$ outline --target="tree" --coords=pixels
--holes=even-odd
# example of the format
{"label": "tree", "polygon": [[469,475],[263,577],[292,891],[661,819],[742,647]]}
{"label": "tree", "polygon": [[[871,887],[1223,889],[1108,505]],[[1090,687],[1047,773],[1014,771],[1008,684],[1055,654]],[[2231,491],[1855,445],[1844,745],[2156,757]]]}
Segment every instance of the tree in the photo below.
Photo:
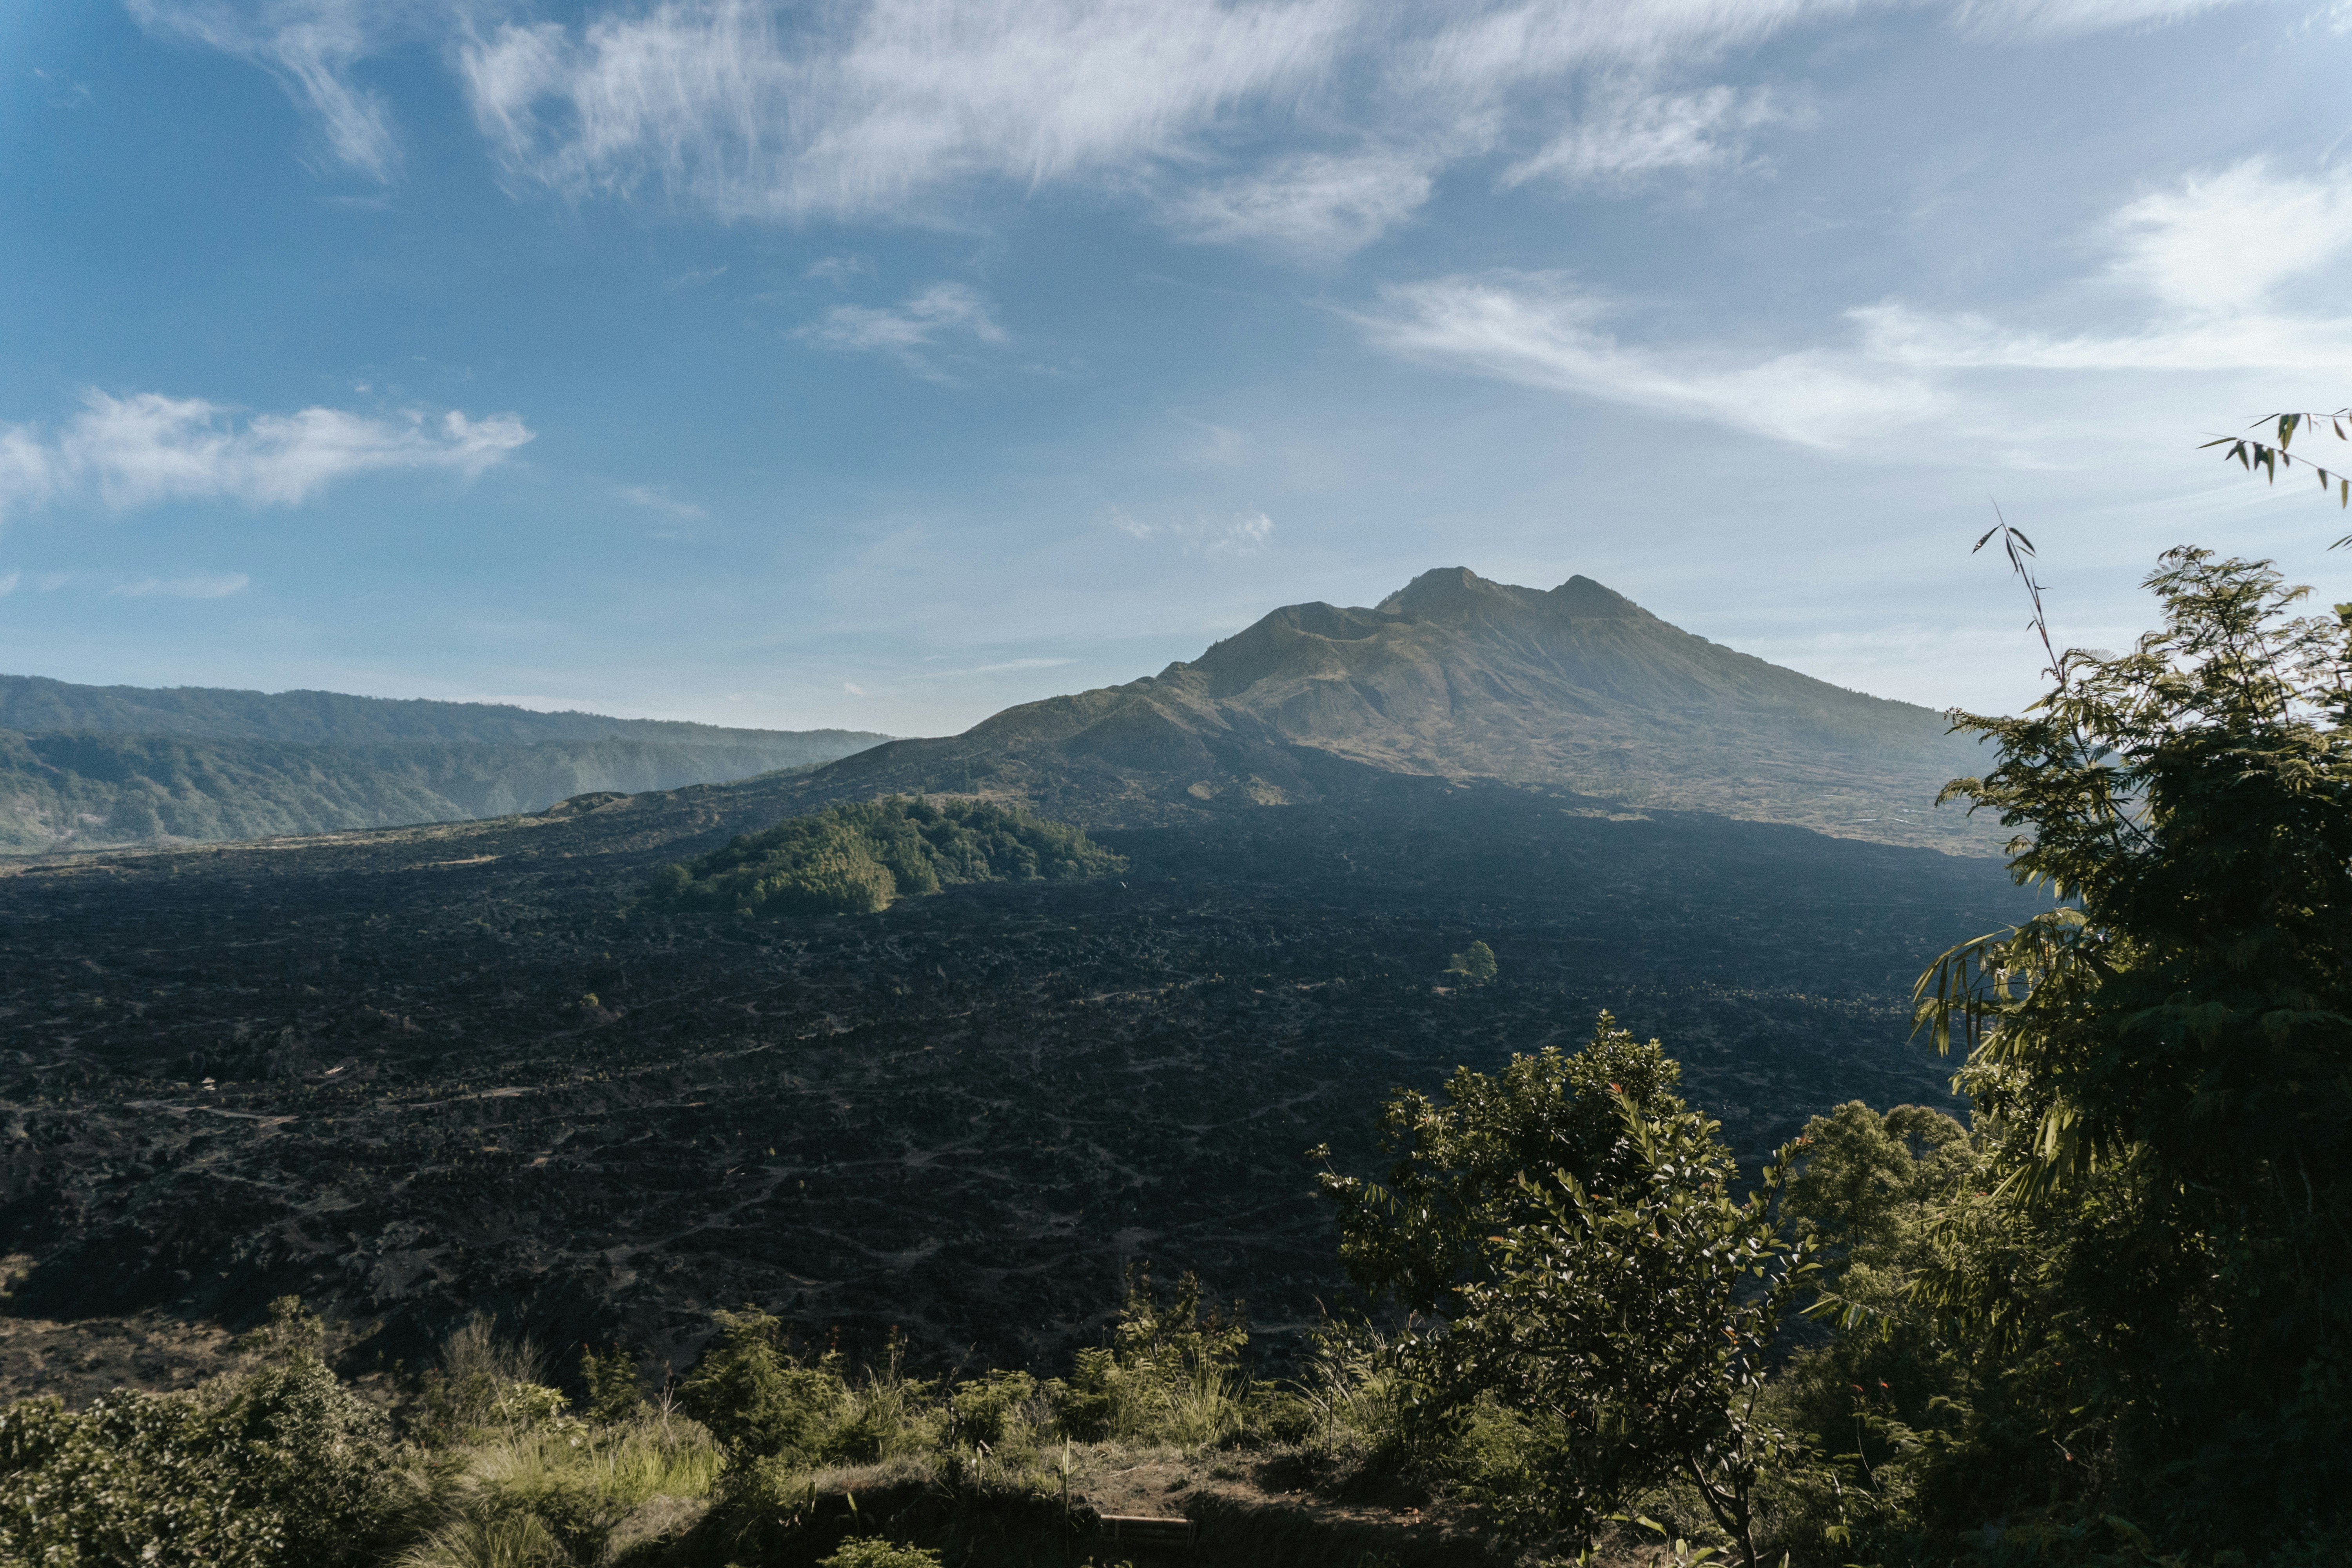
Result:
{"label": "tree", "polygon": [[1678,1473],[1691,1480],[1724,1531],[1756,1562],[1752,1489],[1766,1465],[1800,1448],[1757,1413],[1768,1350],[1782,1316],[1812,1275],[1811,1241],[1784,1238],[1770,1211],[1787,1161],[1777,1161],[1746,1199],[1731,1196],[1738,1172],[1712,1121],[1688,1110],[1673,1092],[1679,1070],[1655,1040],[1640,1045],[1605,1012],[1584,1051],[1517,1056],[1496,1076],[1457,1069],[1442,1105],[1413,1090],[1399,1091],[1382,1114],[1382,1142],[1393,1162],[1385,1185],[1324,1171],[1321,1184],[1339,1205],[1343,1263],[1368,1295],[1426,1315],[1399,1342],[1405,1368],[1428,1394],[1418,1419],[1456,1430],[1495,1412],[1508,1425],[1509,1475],[1485,1489],[1523,1525],[1590,1536],[1604,1518]]}
{"label": "tree", "polygon": [[1915,1301],[2000,1357],[2042,1411],[2056,1449],[2097,1448],[2067,1486],[2083,1496],[2132,1486],[2189,1534],[2221,1540],[2248,1522],[2331,1506],[2352,1474],[2352,605],[2324,619],[2292,614],[2306,590],[2286,586],[2270,563],[2170,551],[2145,584],[2163,604],[2164,624],[2120,658],[2070,651],[2053,659],[2053,688],[2020,718],[1954,717],[2000,744],[1997,767],[1946,789],[2012,826],[2011,874],[2061,900],[2040,917],[1948,952],[1920,980],[1918,1016],[1941,1047],[1971,1046],[1958,1081],[1975,1102],[1985,1184],[1943,1216],[1942,1263],[1916,1282]]}
{"label": "tree", "polygon": [[1813,1275],[1812,1242],[1783,1237],[1770,1210],[1789,1163],[1784,1149],[1745,1200],[1730,1196],[1738,1173],[1711,1121],[1685,1110],[1650,1116],[1622,1092],[1614,1096],[1630,1167],[1605,1187],[1590,1188],[1564,1170],[1519,1181],[1533,1213],[1492,1239],[1497,1268],[1463,1289],[1461,1312],[1423,1347],[1441,1386],[1493,1400],[1526,1421],[1532,1439],[1528,1468],[1543,1485],[1554,1521],[1587,1539],[1602,1521],[1678,1473],[1689,1480],[1747,1564],[1759,1564],[1753,1506],[1754,1488],[1769,1465],[1802,1463],[1804,1447],[1758,1412],[1769,1357],[1780,1323]]}
{"label": "tree", "polygon": [[1464,952],[1453,954],[1449,963],[1448,973],[1461,973],[1469,984],[1484,984],[1493,980],[1498,972],[1498,964],[1491,947],[1482,940],[1474,940]]}
{"label": "tree", "polygon": [[1341,1260],[1354,1283],[1375,1301],[1388,1300],[1411,1311],[1451,1313],[1463,1283],[1490,1275],[1494,1263],[1486,1237],[1534,1212],[1520,1175],[1567,1172],[1590,1187],[1631,1174],[1615,1097],[1620,1090],[1647,1115],[1678,1110],[1679,1068],[1655,1039],[1641,1044],[1606,1011],[1599,1015],[1591,1043],[1572,1056],[1550,1046],[1532,1056],[1517,1054],[1495,1076],[1459,1067],[1445,1087],[1443,1104],[1418,1090],[1400,1090],[1381,1110],[1379,1142],[1389,1165],[1385,1184],[1344,1175],[1331,1169],[1328,1146],[1308,1152],[1326,1165],[1318,1180],[1339,1211]]}

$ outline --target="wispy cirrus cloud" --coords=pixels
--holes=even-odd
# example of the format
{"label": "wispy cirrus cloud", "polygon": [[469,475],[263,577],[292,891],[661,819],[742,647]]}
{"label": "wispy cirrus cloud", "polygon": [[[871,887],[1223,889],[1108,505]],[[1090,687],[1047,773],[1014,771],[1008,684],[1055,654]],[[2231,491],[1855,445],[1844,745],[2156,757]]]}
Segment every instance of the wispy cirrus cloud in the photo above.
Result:
{"label": "wispy cirrus cloud", "polygon": [[184,37],[245,59],[268,71],[320,130],[335,162],[373,179],[386,183],[399,174],[402,160],[389,104],[383,96],[355,82],[352,68],[413,24],[422,7],[397,0],[263,0],[257,4],[235,4],[228,0],[125,0],[130,13],[147,31]]}
{"label": "wispy cirrus cloud", "polygon": [[698,521],[709,516],[707,509],[698,504],[674,497],[663,487],[641,485],[622,486],[619,494],[633,504],[675,521]]}
{"label": "wispy cirrus cloud", "polygon": [[1171,542],[1187,552],[1213,558],[1255,555],[1267,547],[1276,526],[1265,512],[1244,512],[1223,518],[1198,517],[1188,521],[1153,522],[1139,519],[1120,507],[1109,508],[1107,521],[1113,529],[1135,540]]}
{"label": "wispy cirrus cloud", "polygon": [[1243,175],[1190,191],[1168,203],[1165,218],[1181,237],[1204,242],[1254,244],[1313,257],[1344,255],[1361,247],[1417,211],[1431,196],[1435,159],[1413,151],[1381,150],[1348,154],[1306,153],[1281,159]]}
{"label": "wispy cirrus cloud", "polygon": [[500,414],[476,419],[454,409],[433,420],[419,413],[401,418],[373,417],[326,407],[310,407],[288,415],[246,414],[206,400],[142,393],[119,397],[93,389],[84,394],[80,410],[53,431],[23,425],[0,427],[0,514],[68,501],[91,501],[121,511],[172,500],[230,499],[259,506],[304,502],[346,476],[389,470],[442,471],[473,479],[534,437],[517,415]]}
{"label": "wispy cirrus cloud", "polygon": [[1834,448],[1891,422],[1924,419],[1942,410],[1948,401],[1925,377],[1870,365],[1854,355],[1804,349],[1744,363],[1706,347],[1659,348],[1626,344],[1604,329],[1612,306],[1559,273],[1498,272],[1439,279],[1387,289],[1380,310],[1357,319],[1372,342],[1402,357],[1506,381],[1705,419],[1803,446]]}
{"label": "wispy cirrus cloud", "polygon": [[[1360,246],[1421,208],[1446,168],[1497,150],[1517,153],[1517,178],[1612,179],[1648,170],[1739,164],[1747,135],[1769,121],[1769,100],[1729,86],[1690,91],[1678,85],[1735,50],[1871,11],[1931,10],[1972,34],[2027,40],[2165,23],[2246,0],[1474,0],[1450,6],[1378,0],[858,0],[816,8],[768,0],[683,0],[593,5],[575,22],[541,19],[501,0],[128,0],[149,30],[206,43],[268,69],[310,116],[337,162],[381,182],[398,174],[399,143],[385,99],[357,80],[355,66],[404,38],[439,42],[507,185],[578,199],[655,197],[729,218],[939,220],[979,185],[1082,182],[1142,195],[1181,234],[1323,257]],[[1633,84],[1565,132],[1555,120],[1563,84]],[[1245,122],[1275,132],[1244,154],[1226,132]],[[1322,149],[1302,146],[1296,129],[1311,125]]]}
{"label": "wispy cirrus cloud", "polygon": [[118,584],[106,590],[107,595],[127,597],[173,597],[194,599],[214,599],[234,595],[249,586],[252,579],[246,574],[198,574],[172,578],[149,577]]}
{"label": "wispy cirrus cloud", "polygon": [[1076,662],[1074,658],[1064,657],[1029,657],[977,665],[929,669],[919,672],[923,679],[937,679],[990,675],[1064,667]]}
{"label": "wispy cirrus cloud", "polygon": [[1769,356],[1743,358],[1704,344],[1628,343],[1608,330],[1618,308],[1563,274],[1494,272],[1434,279],[1387,289],[1378,307],[1355,318],[1370,342],[1400,356],[1474,374],[1704,419],[1802,447],[1832,449],[1863,447],[1893,427],[1936,420],[1964,428],[1971,422],[1967,372],[2333,371],[2352,361],[2352,309],[2292,310],[2287,286],[2352,254],[2352,173],[2289,178],[2256,159],[2191,176],[2125,204],[2095,228],[2107,259],[2068,289],[2068,316],[2079,319],[2087,295],[2118,323],[2104,331],[2054,333],[1980,313],[1937,313],[1891,301],[1849,310],[1836,340]]}
{"label": "wispy cirrus cloud", "polygon": [[466,39],[458,64],[477,121],[509,180],[579,195],[656,186],[730,216],[873,214],[956,180],[987,176],[1033,184],[1171,151],[1225,107],[1298,87],[1325,63],[1356,10],[1347,0],[1227,5],[1213,0],[883,0],[839,13],[843,25],[747,0],[671,0],[637,14],[607,9],[576,29],[554,22],[499,24]]}
{"label": "wispy cirrus cloud", "polygon": [[2031,38],[2076,36],[2123,27],[2168,24],[2237,4],[2242,0],[1959,0],[1953,18],[1964,29],[2002,37]]}
{"label": "wispy cirrus cloud", "polygon": [[1507,171],[1501,182],[1507,188],[1542,177],[1574,184],[1618,184],[1657,173],[1737,165],[1747,161],[1748,133],[1791,117],[1769,90],[1718,85],[1696,92],[1607,94],[1581,121]]}
{"label": "wispy cirrus cloud", "polygon": [[1008,340],[979,292],[961,283],[941,282],[929,285],[894,307],[835,306],[792,334],[797,340],[836,352],[876,353],[893,360],[918,375],[939,381],[952,380],[934,363],[932,351],[945,340],[961,339],[979,343],[1002,343]]}

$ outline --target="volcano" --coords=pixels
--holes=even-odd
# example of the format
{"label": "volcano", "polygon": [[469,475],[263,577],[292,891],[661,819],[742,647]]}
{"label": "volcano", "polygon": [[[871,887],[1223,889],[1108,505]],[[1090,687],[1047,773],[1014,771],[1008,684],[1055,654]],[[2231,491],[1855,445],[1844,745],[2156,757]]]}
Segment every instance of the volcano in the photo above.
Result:
{"label": "volcano", "polygon": [[1506,782],[1574,795],[1591,811],[1690,810],[1805,826],[1836,835],[1985,853],[1991,831],[1933,803],[1946,781],[1982,766],[1974,743],[1953,737],[1937,711],[1837,687],[1680,630],[1599,583],[1579,575],[1548,591],[1493,582],[1459,566],[1428,571],[1373,608],[1311,603],[1282,606],[1199,656],[1139,680],[1013,707],[954,737],[892,742],[829,764],[795,784],[812,802],[893,790],[980,794],[1009,798],[1095,826],[1148,826],[1253,806],[1330,802],[1372,773]]}

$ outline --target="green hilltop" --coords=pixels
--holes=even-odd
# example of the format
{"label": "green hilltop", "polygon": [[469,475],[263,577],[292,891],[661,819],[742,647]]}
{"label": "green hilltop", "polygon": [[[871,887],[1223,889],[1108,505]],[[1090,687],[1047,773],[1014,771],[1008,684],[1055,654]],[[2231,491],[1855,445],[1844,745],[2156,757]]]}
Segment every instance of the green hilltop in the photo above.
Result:
{"label": "green hilltop", "polygon": [[870,803],[845,803],[791,819],[761,833],[739,836],[723,847],[692,861],[667,866],[654,878],[649,900],[673,909],[795,915],[876,912],[900,896],[936,893],[944,886],[991,881],[1074,880],[1123,871],[1126,860],[1092,842],[1083,829],[986,802],[950,801],[935,805],[922,799],[892,798]]}

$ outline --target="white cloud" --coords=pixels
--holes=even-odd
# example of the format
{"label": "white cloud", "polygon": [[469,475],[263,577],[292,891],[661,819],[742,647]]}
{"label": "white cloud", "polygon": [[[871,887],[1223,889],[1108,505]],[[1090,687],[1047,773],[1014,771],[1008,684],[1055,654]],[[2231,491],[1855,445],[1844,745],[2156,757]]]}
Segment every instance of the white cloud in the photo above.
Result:
{"label": "white cloud", "polygon": [[453,409],[433,421],[417,413],[400,419],[375,418],[325,407],[245,416],[207,400],[144,393],[119,398],[93,389],[83,395],[81,410],[53,434],[25,426],[0,427],[0,518],[14,510],[89,497],[118,511],[169,500],[226,499],[255,504],[298,504],[352,473],[391,470],[442,470],[474,478],[534,437],[516,415],[501,413],[477,420]]}
{"label": "white cloud", "polygon": [[1190,192],[1169,203],[1166,217],[1183,237],[1211,243],[1249,242],[1311,256],[1341,256],[1360,248],[1424,205],[1432,192],[1432,159],[1423,154],[1384,151],[1340,156],[1312,153],[1279,160],[1248,175]]}
{"label": "white cloud", "polygon": [[1740,163],[1747,156],[1747,132],[1790,117],[1765,89],[1745,90],[1721,84],[1695,93],[1612,95],[1575,127],[1507,171],[1501,183],[1507,188],[1538,177],[1555,178],[1571,184],[1612,184],[1666,170],[1685,170]]}
{"label": "white cloud", "polygon": [[227,0],[125,0],[131,16],[150,32],[176,34],[252,62],[268,71],[318,124],[334,158],[348,168],[382,182],[396,177],[402,161],[388,107],[382,96],[353,82],[350,68],[387,43],[391,26],[412,8],[399,0],[264,0],[242,5]]}
{"label": "white cloud", "polygon": [[1253,555],[1261,552],[1268,544],[1276,525],[1264,512],[1238,513],[1224,519],[1198,518],[1189,521],[1150,523],[1114,505],[1106,518],[1110,527],[1137,540],[1165,540],[1177,543],[1185,552],[1216,558]]}
{"label": "white cloud", "polygon": [[1709,352],[1628,346],[1599,329],[1609,307],[1558,274],[1493,273],[1442,279],[1386,289],[1383,312],[1359,319],[1372,342],[1403,357],[1512,382],[1703,418],[1803,446],[1835,448],[1895,424],[1913,423],[1942,413],[1947,400],[1922,377],[1843,354],[1807,349],[1746,364]]}
{"label": "white cloud", "polygon": [[896,307],[835,306],[793,333],[793,338],[839,352],[880,353],[929,380],[949,379],[933,365],[928,352],[946,335],[989,343],[1003,343],[1007,336],[992,318],[982,297],[962,283],[940,282],[922,289]]}
{"label": "white cloud", "polygon": [[866,689],[853,682],[844,681],[843,689],[849,694],[861,698],[868,696]]}
{"label": "white cloud", "polygon": [[2166,305],[2189,312],[2217,315],[2264,304],[2279,285],[2338,257],[2352,242],[2352,175],[2340,171],[2320,180],[2274,176],[2264,159],[2255,158],[2211,174],[2192,176],[2175,190],[2153,193],[2125,205],[2113,221],[2121,244],[2113,275],[2141,287]]}
{"label": "white cloud", "polygon": [[620,493],[624,499],[642,508],[678,521],[697,521],[708,516],[707,510],[699,505],[671,497],[664,488],[640,485],[622,487]]}
{"label": "white cloud", "polygon": [[249,586],[251,579],[245,574],[200,574],[172,579],[148,578],[120,584],[106,590],[110,596],[137,597],[164,596],[197,599],[211,599],[233,595]]}
{"label": "white cloud", "polygon": [[666,289],[675,291],[681,289],[701,287],[726,274],[730,268],[725,264],[710,268],[691,268],[671,279],[665,286]]}
{"label": "white cloud", "polygon": [[22,580],[22,574],[20,570],[11,570],[4,574],[0,574],[0,597],[5,597],[14,593]]}
{"label": "white cloud", "polygon": [[2352,310],[2294,315],[2279,303],[2284,286],[2352,253],[2352,174],[2306,180],[2277,176],[2258,160],[2189,178],[2126,204],[2095,230],[2112,253],[2108,264],[2070,288],[2066,315],[2080,320],[2085,294],[2122,308],[2128,322],[2118,330],[2053,334],[1979,314],[1940,314],[1890,301],[1846,311],[1853,340],[1755,359],[1703,347],[1628,345],[1602,329],[1612,308],[1558,274],[1493,273],[1436,279],[1385,290],[1381,309],[1357,318],[1370,341],[1402,357],[1497,379],[1675,413],[1815,448],[1859,448],[1895,427],[1936,418],[1948,433],[1987,434],[2000,421],[1969,397],[1969,372],[2336,371],[2352,360]]}
{"label": "white cloud", "polygon": [[[2146,301],[2146,313],[2128,331],[2058,335],[2005,326],[1980,314],[1935,315],[1892,303],[1853,310],[1872,354],[1889,363],[1949,368],[2000,366],[2048,370],[2332,370],[2352,362],[2352,311],[2300,314],[2280,299],[2284,286],[2352,253],[2352,173],[2314,179],[2276,175],[2260,158],[2187,178],[2171,189],[2147,194],[2122,206],[2102,228],[2114,259],[2093,282]],[[2305,297],[2322,302],[2332,296],[2315,289]]]}

